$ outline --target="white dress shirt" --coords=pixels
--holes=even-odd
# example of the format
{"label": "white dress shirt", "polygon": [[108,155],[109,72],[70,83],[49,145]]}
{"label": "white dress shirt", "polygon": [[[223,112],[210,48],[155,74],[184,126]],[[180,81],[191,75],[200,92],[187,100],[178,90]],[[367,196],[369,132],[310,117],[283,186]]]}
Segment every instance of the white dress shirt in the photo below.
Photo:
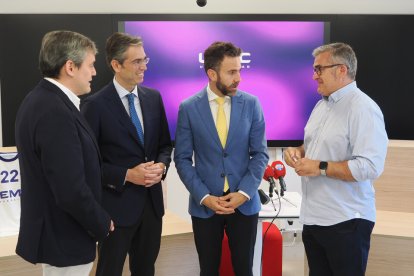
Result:
{"label": "white dress shirt", "polygon": [[68,88],[56,80],[51,78],[45,77],[44,79],[54,84],[59,87],[62,91],[69,99],[75,106],[79,111],[80,109],[80,101],[79,97],[75,94]]}

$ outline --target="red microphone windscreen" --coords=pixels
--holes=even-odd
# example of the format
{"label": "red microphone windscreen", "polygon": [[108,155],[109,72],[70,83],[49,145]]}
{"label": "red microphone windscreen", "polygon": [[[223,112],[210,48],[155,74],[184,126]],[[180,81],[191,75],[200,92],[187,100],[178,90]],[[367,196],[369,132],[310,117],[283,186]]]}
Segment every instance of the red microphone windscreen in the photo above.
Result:
{"label": "red microphone windscreen", "polygon": [[267,166],[264,173],[263,179],[267,181],[269,181],[270,176],[271,177],[274,177],[274,170],[271,166],[267,165]]}
{"label": "red microphone windscreen", "polygon": [[274,161],[271,166],[273,168],[274,172],[274,176],[275,178],[284,177],[286,174],[286,169],[283,163],[282,162],[277,160],[278,161]]}

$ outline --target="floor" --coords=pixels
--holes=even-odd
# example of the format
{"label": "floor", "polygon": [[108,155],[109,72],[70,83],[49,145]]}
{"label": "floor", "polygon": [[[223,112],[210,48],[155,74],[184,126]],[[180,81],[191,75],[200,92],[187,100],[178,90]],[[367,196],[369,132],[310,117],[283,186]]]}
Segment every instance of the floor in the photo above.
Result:
{"label": "floor", "polygon": [[294,232],[283,232],[283,255],[282,276],[304,276],[304,265],[305,257],[304,248],[301,237],[301,232],[296,232],[296,237],[294,237]]}
{"label": "floor", "polygon": [[[194,245],[192,233],[184,234],[168,236],[163,237],[160,253],[156,265],[156,276],[195,276],[199,274],[197,255]],[[304,275],[304,251],[299,232],[295,239],[294,232],[283,232],[284,241],[283,252],[283,276],[300,276]],[[26,262],[17,256],[0,257],[0,275],[5,276],[42,276],[41,265],[33,265]],[[128,269],[128,262],[126,262],[123,275],[130,275]],[[90,274],[94,275],[95,267]]]}

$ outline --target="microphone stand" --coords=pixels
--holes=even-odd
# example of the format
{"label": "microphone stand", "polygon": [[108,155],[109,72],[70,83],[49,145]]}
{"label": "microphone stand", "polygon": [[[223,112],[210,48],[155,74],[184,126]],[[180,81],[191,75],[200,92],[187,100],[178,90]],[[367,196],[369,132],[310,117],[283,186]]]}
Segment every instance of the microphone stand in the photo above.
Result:
{"label": "microphone stand", "polygon": [[275,183],[273,179],[271,178],[269,178],[269,197],[272,198],[273,196],[273,192],[275,188]]}
{"label": "microphone stand", "polygon": [[285,190],[286,192],[286,185],[284,181],[283,177],[279,177],[280,193],[282,198],[284,195]]}

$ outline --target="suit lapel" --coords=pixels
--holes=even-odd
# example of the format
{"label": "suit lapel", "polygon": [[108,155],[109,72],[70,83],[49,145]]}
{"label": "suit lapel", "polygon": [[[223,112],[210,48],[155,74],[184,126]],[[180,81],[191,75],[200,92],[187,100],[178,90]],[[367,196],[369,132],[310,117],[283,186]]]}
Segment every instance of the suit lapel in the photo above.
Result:
{"label": "suit lapel", "polygon": [[140,122],[143,124],[144,132],[144,150],[148,144],[149,146],[149,143],[145,143],[145,141],[150,141],[148,140],[152,138],[151,137],[149,122],[154,110],[151,109],[152,103],[151,99],[148,94],[148,91],[147,91],[139,86],[137,86],[137,92],[141,109],[142,112],[143,122]]}
{"label": "suit lapel", "polygon": [[138,145],[142,147],[143,146],[139,143],[137,131],[130,118],[113,84],[113,81],[108,85],[108,89],[104,90],[104,96],[107,103],[107,107],[114,117],[116,116],[121,125],[127,129],[129,133],[133,138],[133,139]]}
{"label": "suit lapel", "polygon": [[212,114],[208,99],[208,97],[206,89],[204,89],[203,93],[200,94],[200,98],[199,99],[196,103],[196,107],[199,114],[201,118],[201,120],[204,125],[206,129],[210,134],[219,147],[223,148],[222,147],[217,131]]}
{"label": "suit lapel", "polygon": [[44,81],[43,85],[48,88],[50,89],[59,96],[59,97],[65,104],[75,117],[79,123],[90,137],[93,142],[94,145],[99,156],[99,160],[101,160],[101,157],[99,147],[96,140],[95,135],[84,118],[79,111],[64,92],[58,87],[49,81],[43,80]]}
{"label": "suit lapel", "polygon": [[80,124],[86,131],[92,140],[95,147],[98,153],[100,162],[102,160],[98,144],[96,140],[95,134],[93,132],[90,128],[84,117],[80,114],[82,113],[76,112],[74,110],[73,114],[74,113],[77,119],[80,123]]}
{"label": "suit lapel", "polygon": [[242,116],[244,104],[244,101],[241,93],[237,92],[235,96],[231,97],[231,108],[230,121],[228,135],[226,145],[228,145],[231,141],[235,135],[236,131],[238,128],[239,123]]}

